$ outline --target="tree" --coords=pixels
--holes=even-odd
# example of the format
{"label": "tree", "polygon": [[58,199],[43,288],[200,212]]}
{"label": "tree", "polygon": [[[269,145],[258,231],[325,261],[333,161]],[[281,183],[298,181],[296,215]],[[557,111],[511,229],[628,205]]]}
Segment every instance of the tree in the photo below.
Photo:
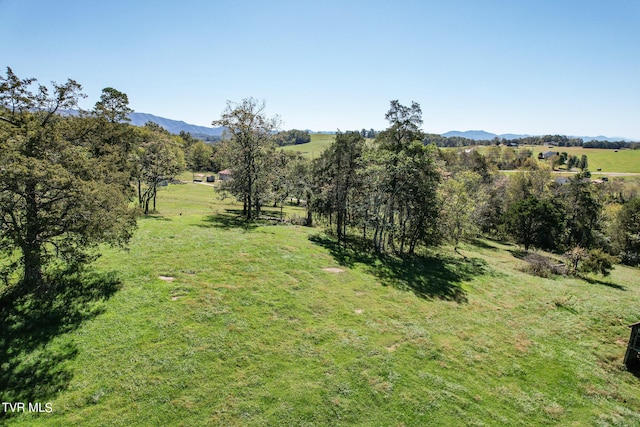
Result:
{"label": "tree", "polygon": [[[145,215],[156,210],[156,202],[158,186],[161,182],[171,180],[185,168],[184,155],[177,140],[166,131],[155,126],[148,126],[136,129],[140,142],[135,157],[135,168],[133,174],[137,182],[139,208],[143,209]],[[152,209],[149,208],[152,202]]]}
{"label": "tree", "polygon": [[588,169],[588,160],[586,155],[582,155],[579,161],[577,162],[576,167],[583,171],[587,169]]}
{"label": "tree", "polygon": [[129,116],[133,111],[129,106],[128,96],[124,93],[117,90],[111,87],[103,88],[100,99],[95,106],[95,111],[106,119],[111,123],[128,122],[130,121]]}
{"label": "tree", "polygon": [[311,227],[313,223],[312,211],[311,207],[313,194],[313,185],[312,164],[311,160],[299,155],[288,163],[287,178],[290,183],[291,191],[291,195],[297,198],[298,203],[299,205],[301,199],[305,199],[306,210],[307,216],[305,225]]}
{"label": "tree", "polygon": [[280,146],[293,145],[302,144],[310,142],[311,138],[309,133],[305,131],[293,129],[287,131],[283,131],[276,134],[274,139],[277,145]]}
{"label": "tree", "polygon": [[608,276],[614,265],[619,261],[617,258],[606,253],[601,248],[596,248],[589,251],[587,256],[582,265],[581,270],[585,272],[589,272],[598,273],[604,276]]}
{"label": "tree", "polygon": [[531,195],[512,204],[509,208],[506,214],[507,218],[507,229],[516,242],[523,245],[526,252],[532,246],[543,249],[555,249],[557,245],[559,235],[562,229],[563,220],[561,210],[548,199],[541,199]]}
{"label": "tree", "polygon": [[315,192],[317,196],[314,202],[314,211],[328,218],[332,226],[335,214],[335,223],[336,235],[339,242],[346,240],[346,235],[349,213],[353,198],[353,193],[357,186],[359,162],[362,152],[364,139],[359,132],[337,133],[334,143],[323,152],[320,158],[314,162]]}
{"label": "tree", "polygon": [[614,245],[618,252],[623,263],[634,266],[640,264],[640,196],[624,204],[622,208],[618,213],[614,228]]}
{"label": "tree", "polygon": [[202,141],[198,141],[189,147],[188,156],[188,166],[191,171],[205,171],[212,170],[212,160],[213,150],[211,146],[207,144]]}
{"label": "tree", "polygon": [[423,145],[422,140],[426,137],[420,129],[422,122],[420,105],[414,102],[410,107],[401,105],[397,100],[391,102],[390,109],[385,116],[391,126],[378,134],[374,145],[366,151],[366,163],[365,178],[369,185],[369,193],[365,198],[363,208],[365,224],[373,229],[373,245],[378,252],[388,249],[402,253],[406,250],[412,254],[419,243],[431,244],[437,242],[438,230],[437,221],[439,210],[437,192],[440,176],[435,161],[437,150],[434,145]]}
{"label": "tree", "polygon": [[[84,113],[78,118],[60,116],[61,110],[77,108],[77,101],[82,97],[80,84],[70,79],[64,84],[53,83],[51,88],[41,85],[35,87],[36,79],[20,79],[8,68],[5,76],[0,77],[0,202],[0,250],[10,257],[17,250],[20,255],[15,268],[21,267],[23,290],[33,290],[45,284],[43,269],[56,258],[70,265],[79,266],[91,260],[88,251],[100,243],[123,244],[128,241],[135,226],[134,212],[128,206],[128,198],[121,186],[110,183],[110,171],[114,170],[108,156],[97,156],[93,154],[87,141],[93,129]],[[107,106],[95,113],[107,117]]]}
{"label": "tree", "polygon": [[566,216],[565,243],[567,247],[579,246],[588,249],[592,248],[600,244],[602,240],[602,204],[596,195],[590,182],[584,179],[583,173],[579,173],[574,177],[570,178],[567,184],[560,186],[558,190],[558,199],[561,200],[566,212]]}
{"label": "tree", "polygon": [[454,244],[456,250],[459,243],[464,238],[475,235],[479,229],[477,214],[481,208],[481,203],[486,197],[480,186],[481,180],[481,176],[475,172],[467,171],[463,171],[444,181],[441,191],[442,205],[443,209],[441,223],[443,228],[443,232]]}
{"label": "tree", "polygon": [[229,168],[234,175],[229,185],[229,189],[237,198],[243,202],[243,213],[247,220],[257,218],[260,214],[261,207],[265,200],[264,193],[269,187],[267,178],[275,149],[273,134],[279,123],[278,117],[268,118],[265,113],[265,104],[252,98],[248,98],[239,103],[227,102],[227,106],[219,120],[213,121],[213,126],[222,126],[226,128],[227,139],[224,143],[226,147],[225,151]]}

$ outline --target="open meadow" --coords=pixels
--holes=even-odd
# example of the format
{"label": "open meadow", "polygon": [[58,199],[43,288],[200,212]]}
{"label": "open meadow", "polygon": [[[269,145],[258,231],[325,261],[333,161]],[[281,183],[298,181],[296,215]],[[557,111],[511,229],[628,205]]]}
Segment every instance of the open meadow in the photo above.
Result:
{"label": "open meadow", "polygon": [[[593,173],[606,175],[608,173],[629,173],[640,174],[640,150],[635,150],[625,149],[621,150],[592,148],[572,147],[526,146],[524,144],[515,150],[528,149],[532,151],[534,158],[537,158],[539,153],[543,153],[548,151],[559,152],[566,152],[570,155],[577,156],[579,159],[582,155],[586,155],[588,160],[588,169]],[[480,146],[477,148],[482,153],[486,153],[489,147]],[[562,170],[566,167],[562,166],[558,170]],[[597,171],[601,168],[601,172]]]}
{"label": "open meadow", "polygon": [[316,158],[330,145],[335,141],[335,134],[310,134],[311,138],[310,142],[304,144],[292,145],[282,147],[283,150],[293,152],[299,152],[306,157],[312,158]]}
{"label": "open meadow", "polygon": [[[563,152],[580,157],[584,154],[587,155],[589,165],[588,169],[593,173],[599,175],[605,175],[609,173],[640,174],[640,150],[631,150],[627,149],[621,150],[589,148],[575,147],[522,146],[517,149],[528,149],[532,150],[534,158],[537,158],[538,154],[550,151]],[[304,144],[286,146],[281,149],[294,152],[301,152],[304,156],[314,158],[319,156],[323,150],[327,148],[335,139],[335,135],[319,134],[311,134],[311,142]],[[474,148],[478,150],[483,154],[487,152],[489,147],[481,146]],[[462,148],[444,148],[447,150],[458,150]],[[601,169],[600,173],[597,169]],[[561,166],[560,171],[563,170]]]}
{"label": "open meadow", "polygon": [[[21,364],[2,374],[14,378],[3,399],[51,402],[52,413],[9,414],[3,421],[10,426],[53,426],[358,425],[503,426],[559,425],[640,426],[640,378],[625,370],[622,361],[630,333],[627,325],[640,320],[640,270],[617,265],[609,278],[589,276],[584,279],[561,277],[545,279],[523,273],[519,247],[486,240],[461,246],[461,255],[446,247],[405,258],[357,253],[335,244],[322,230],[270,222],[247,223],[237,219],[238,203],[219,199],[212,186],[188,184],[170,186],[159,193],[158,214],[142,218],[128,250],[104,249],[91,274],[99,288],[91,293],[78,290],[69,304],[52,303],[36,345],[25,341],[19,326],[3,333],[3,345],[20,355]],[[28,321],[29,307],[17,307],[12,319],[23,317]],[[302,208],[287,207],[287,214],[304,216]]]}

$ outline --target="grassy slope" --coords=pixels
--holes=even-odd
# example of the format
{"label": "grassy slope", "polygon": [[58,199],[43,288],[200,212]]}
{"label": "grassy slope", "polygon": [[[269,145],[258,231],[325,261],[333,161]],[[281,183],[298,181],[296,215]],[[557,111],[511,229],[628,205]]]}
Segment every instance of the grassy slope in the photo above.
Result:
{"label": "grassy slope", "polygon": [[[108,250],[98,263],[100,270],[119,270],[124,286],[103,304],[103,313],[49,343],[49,347],[73,343],[78,354],[58,366],[70,375],[67,387],[53,398],[54,414],[26,414],[10,419],[9,425],[35,426],[226,425],[546,425],[640,425],[639,379],[621,368],[630,323],[639,320],[640,281],[637,269],[617,267],[609,279],[590,282],[563,278],[552,280],[535,278],[517,271],[521,262],[509,252],[515,248],[487,241],[466,248],[467,261],[447,250],[423,259],[417,264],[389,259],[363,259],[338,249],[314,230],[291,226],[243,227],[213,196],[211,187],[186,183],[162,191],[159,201],[160,217],[143,219],[128,252]],[[342,273],[323,272],[324,267],[341,267]],[[172,283],[158,279],[160,275],[176,277]]]}
{"label": "grassy slope", "polygon": [[309,143],[303,144],[286,146],[281,149],[294,152],[299,152],[308,157],[314,158],[319,157],[323,150],[327,148],[335,139],[335,135],[331,134],[311,134],[311,140]]}

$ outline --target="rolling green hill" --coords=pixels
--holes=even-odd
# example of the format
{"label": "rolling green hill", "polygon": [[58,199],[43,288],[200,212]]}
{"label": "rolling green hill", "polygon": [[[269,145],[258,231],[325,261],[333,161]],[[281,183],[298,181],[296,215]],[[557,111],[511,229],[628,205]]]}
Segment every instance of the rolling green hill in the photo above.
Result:
{"label": "rolling green hill", "polygon": [[[2,337],[14,352],[23,352],[21,366],[3,366],[16,379],[2,397],[50,402],[54,413],[26,413],[5,417],[8,426],[41,426],[372,425],[439,426],[640,425],[640,379],[623,369],[622,362],[629,334],[628,324],[640,320],[640,270],[617,265],[610,277],[540,279],[523,273],[518,247],[485,240],[461,247],[462,257],[446,247],[411,258],[363,255],[337,246],[319,230],[273,223],[247,224],[236,219],[237,203],[218,199],[211,186],[188,184],[163,188],[157,204],[162,213],[142,219],[129,250],[105,249],[92,274],[100,292],[79,289],[76,297],[53,307],[46,333],[39,335],[39,346],[27,341],[14,330]],[[28,312],[28,307],[17,307],[12,320]],[[287,214],[303,216],[303,211],[290,207]]]}
{"label": "rolling green hill", "polygon": [[300,152],[306,157],[314,158],[319,157],[322,152],[335,140],[335,135],[331,134],[311,134],[311,141],[308,143],[296,145],[291,145],[282,147],[283,150],[294,152]]}

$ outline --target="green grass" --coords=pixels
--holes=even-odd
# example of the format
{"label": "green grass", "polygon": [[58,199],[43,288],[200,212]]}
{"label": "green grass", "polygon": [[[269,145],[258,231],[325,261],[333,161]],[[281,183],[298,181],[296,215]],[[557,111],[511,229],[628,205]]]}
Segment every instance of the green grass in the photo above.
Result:
{"label": "green grass", "polygon": [[[577,147],[558,147],[536,146],[523,146],[519,148],[531,149],[535,158],[542,152],[551,151],[566,152],[570,155],[575,155],[579,157],[584,154],[588,156],[589,170],[596,173],[597,169],[601,169],[602,174],[611,173],[640,173],[640,150],[624,150],[596,149]],[[315,158],[335,140],[335,135],[316,134],[312,134],[310,143],[283,147],[282,150],[293,151],[297,151],[308,157]],[[476,148],[482,152],[486,152],[489,148],[481,146]]]}
{"label": "green grass", "polygon": [[537,146],[532,147],[534,155],[537,159],[538,153],[549,151],[566,152],[570,155],[574,155],[580,157],[585,154],[588,159],[588,167],[590,171],[595,172],[599,169],[604,173],[608,172],[631,173],[640,173],[640,150],[622,150],[602,149],[575,147],[546,147]]}
{"label": "green grass", "polygon": [[[592,173],[596,173],[597,169],[601,169],[601,174],[612,173],[640,173],[640,150],[624,150],[602,149],[575,147],[559,147],[537,146],[522,146],[515,150],[528,149],[532,150],[534,159],[540,154],[548,151],[561,152],[566,152],[570,155],[574,155],[580,158],[583,154],[588,156],[588,168]],[[482,153],[486,153],[490,147],[481,146],[476,148]],[[559,169],[564,170],[564,165]]]}
{"label": "green grass", "polygon": [[286,146],[282,147],[283,150],[294,152],[298,152],[302,153],[305,157],[316,158],[320,156],[320,155],[330,144],[334,142],[335,138],[335,134],[311,134],[311,142],[303,144]]}
{"label": "green grass", "polygon": [[[589,281],[567,278],[542,279],[522,273],[517,247],[481,240],[460,249],[465,259],[447,247],[409,259],[363,255],[336,245],[318,229],[265,223],[247,225],[232,215],[237,206],[217,199],[211,186],[184,184],[161,190],[157,215],[141,219],[129,251],[106,249],[95,269],[105,291],[78,298],[55,319],[63,326],[31,346],[16,338],[13,350],[24,349],[24,369],[12,368],[14,376],[28,378],[44,369],[35,393],[30,382],[15,380],[4,395],[28,399],[30,394],[53,404],[53,414],[22,414],[4,419],[9,426],[256,425],[506,425],[640,425],[640,379],[621,367],[629,332],[627,325],[639,320],[640,277],[638,269],[617,266],[607,279],[592,277]],[[120,286],[115,288],[112,272],[117,272]],[[303,215],[303,211],[290,206],[289,213]],[[338,273],[322,270],[330,267],[344,270]],[[83,316],[63,316],[76,311]]]}

